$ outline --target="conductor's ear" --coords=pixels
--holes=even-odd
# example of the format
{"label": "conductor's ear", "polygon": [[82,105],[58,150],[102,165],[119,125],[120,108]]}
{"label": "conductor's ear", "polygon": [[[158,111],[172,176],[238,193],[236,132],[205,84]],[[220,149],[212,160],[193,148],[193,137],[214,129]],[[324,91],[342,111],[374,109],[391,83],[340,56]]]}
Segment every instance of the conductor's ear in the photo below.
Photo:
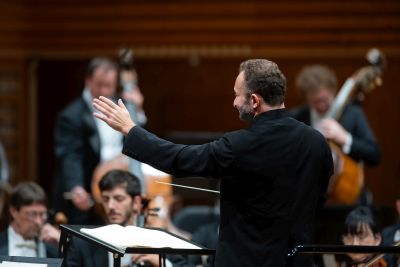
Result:
{"label": "conductor's ear", "polygon": [[257,94],[251,94],[250,99],[251,97],[251,101],[252,107],[253,109],[257,109],[260,106],[261,102],[260,96]]}

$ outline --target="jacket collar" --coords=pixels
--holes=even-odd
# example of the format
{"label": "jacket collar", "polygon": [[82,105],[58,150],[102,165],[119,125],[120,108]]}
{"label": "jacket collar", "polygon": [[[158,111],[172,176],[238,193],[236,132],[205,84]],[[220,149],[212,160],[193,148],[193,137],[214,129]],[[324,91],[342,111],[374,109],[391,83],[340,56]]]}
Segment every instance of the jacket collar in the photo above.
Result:
{"label": "jacket collar", "polygon": [[284,108],[280,108],[282,109],[275,109],[264,112],[258,115],[253,119],[251,123],[253,124],[258,122],[261,121],[265,121],[283,118],[285,117],[289,117],[290,115],[288,111]]}

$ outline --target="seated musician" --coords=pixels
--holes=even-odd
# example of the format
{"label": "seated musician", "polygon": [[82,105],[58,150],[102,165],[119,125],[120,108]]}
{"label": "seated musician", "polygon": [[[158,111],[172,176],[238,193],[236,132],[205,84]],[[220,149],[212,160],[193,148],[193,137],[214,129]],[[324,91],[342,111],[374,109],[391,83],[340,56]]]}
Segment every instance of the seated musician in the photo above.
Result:
{"label": "seated musician", "polygon": [[[334,100],[337,89],[337,81],[336,76],[332,70],[326,66],[322,65],[310,65],[303,68],[297,77],[296,82],[296,86],[306,99],[307,105],[302,106],[293,110],[292,113],[293,117],[300,121],[317,129],[328,139],[339,147],[343,153],[348,155],[349,157],[358,162],[362,162],[369,165],[374,165],[378,163],[380,159],[380,151],[374,136],[363,111],[358,105],[350,104],[344,108],[343,113],[338,121],[332,118],[327,118],[326,116]],[[372,204],[372,199],[365,189],[360,197],[360,204]]]}
{"label": "seated musician", "polygon": [[[396,224],[385,227],[382,231],[382,235],[383,241],[381,242],[385,245],[399,245],[400,239],[400,196],[398,196],[395,203],[395,207],[397,212],[397,216],[398,216]],[[396,254],[387,254],[389,255],[385,255],[385,260],[386,259],[390,266],[400,266],[400,255]]]}
{"label": "seated musician", "polygon": [[[342,235],[342,241],[344,245],[376,246],[379,246],[381,242],[381,237],[380,230],[378,226],[377,222],[370,209],[366,207],[358,207],[350,212],[347,216],[345,220],[344,231]],[[346,263],[344,266],[362,267],[374,257],[374,255],[366,254],[347,254],[351,258],[350,263]],[[377,267],[383,267],[387,266],[386,261],[382,258],[381,258],[375,262],[370,266]]]}
{"label": "seated musician", "polygon": [[56,245],[59,242],[60,234],[59,230],[47,223],[48,209],[47,211],[46,195],[43,189],[37,184],[33,182],[25,182],[16,186],[12,191],[10,198],[10,206],[9,210],[11,217],[11,222],[6,231],[0,233],[0,255],[11,256],[46,257],[58,257],[58,249]]}
{"label": "seated musician", "polygon": [[[102,177],[99,184],[102,202],[108,224],[118,224],[123,226],[132,225],[137,225],[142,208],[141,186],[138,178],[127,171],[117,170],[111,170]],[[113,261],[112,254],[103,249],[96,246],[92,245],[85,241],[80,239],[74,239],[66,256],[66,267],[109,267],[113,266]],[[121,266],[144,266],[155,267],[159,266],[159,256],[155,254],[143,255],[135,255],[125,254],[121,261]],[[167,260],[167,266],[175,266],[168,258]],[[178,257],[172,259],[180,259]]]}

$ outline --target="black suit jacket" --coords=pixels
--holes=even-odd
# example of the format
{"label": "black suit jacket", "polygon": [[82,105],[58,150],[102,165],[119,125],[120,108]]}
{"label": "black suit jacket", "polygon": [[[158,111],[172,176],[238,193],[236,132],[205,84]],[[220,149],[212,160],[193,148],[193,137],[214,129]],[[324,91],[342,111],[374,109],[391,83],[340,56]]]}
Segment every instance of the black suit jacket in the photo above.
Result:
{"label": "black suit jacket", "polygon": [[[349,156],[357,161],[363,160],[362,161],[369,165],[374,165],[378,163],[380,159],[380,151],[374,135],[362,110],[359,106],[352,104],[345,108],[339,122],[353,137],[353,141]],[[310,126],[310,109],[307,105],[293,110],[292,115],[294,118]]]}
{"label": "black suit jacket", "polygon": [[94,212],[82,212],[73,206],[71,202],[66,202],[63,198],[63,192],[70,192],[72,188],[79,185],[91,193],[91,181],[94,170],[100,161],[100,140],[92,112],[81,96],[62,111],[57,117],[54,140],[55,144],[55,153],[57,161],[57,169],[53,192],[53,202],[56,210],[66,211],[70,224],[95,224]]}
{"label": "black suit jacket", "polygon": [[138,126],[131,129],[124,143],[123,153],[138,160],[149,164],[165,172],[178,176],[205,176],[219,178],[221,182],[221,213],[219,239],[217,247],[216,266],[242,267],[247,266],[283,266],[288,249],[293,245],[309,243],[311,238],[312,224],[317,204],[325,193],[329,178],[332,174],[332,159],[330,150],[323,136],[316,131],[292,118],[286,110],[280,109],[266,112],[256,116],[249,128],[225,134],[222,138],[208,144],[191,146],[174,144],[159,138]]}
{"label": "black suit jacket", "polygon": [[65,259],[65,267],[108,267],[108,252],[104,249],[90,244],[86,241],[77,238],[73,238],[71,246],[70,246]]}
{"label": "black suit jacket", "polygon": [[93,115],[86,103],[81,96],[73,102],[61,112],[57,118],[55,132],[55,152],[59,169],[57,174],[59,175],[64,190],[69,191],[75,186],[80,185],[90,192],[90,184],[93,171],[100,160],[100,141]]}
{"label": "black suit jacket", "polygon": [[[0,233],[0,255],[4,255],[9,256],[8,243],[8,234],[7,230]],[[46,248],[46,257],[49,258],[58,258],[58,249],[56,246],[48,244],[45,244]]]}

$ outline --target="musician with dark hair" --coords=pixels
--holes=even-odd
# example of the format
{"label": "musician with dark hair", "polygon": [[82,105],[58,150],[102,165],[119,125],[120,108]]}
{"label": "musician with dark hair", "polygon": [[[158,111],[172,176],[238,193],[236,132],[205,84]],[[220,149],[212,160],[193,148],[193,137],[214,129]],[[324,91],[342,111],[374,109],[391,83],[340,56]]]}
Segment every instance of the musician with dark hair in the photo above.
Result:
{"label": "musician with dark hair", "polygon": [[[342,241],[344,245],[375,246],[380,245],[382,239],[380,232],[380,227],[372,211],[367,207],[358,207],[350,212],[347,216],[345,220],[344,229],[342,236]],[[352,261],[345,266],[359,267],[364,266],[366,262],[370,261],[374,255],[366,254],[348,254]],[[386,267],[387,265],[386,261],[381,257],[373,266],[378,267]]]}
{"label": "musician with dark hair", "polygon": [[[101,203],[106,215],[107,224],[118,224],[122,226],[128,226],[130,225],[139,226],[142,207],[141,187],[139,179],[129,172],[121,170],[111,170],[102,177],[99,184],[101,195]],[[78,239],[73,239],[72,245],[67,253],[66,262],[66,267],[109,267],[113,266],[113,258],[111,253],[109,253],[104,249],[93,245],[84,240]],[[137,266],[154,267],[159,267],[159,256],[155,254],[125,254],[121,261],[121,266],[128,266],[133,267]],[[167,266],[172,267],[179,263],[184,262],[184,258],[175,256],[171,258],[174,264],[167,258]]]}

